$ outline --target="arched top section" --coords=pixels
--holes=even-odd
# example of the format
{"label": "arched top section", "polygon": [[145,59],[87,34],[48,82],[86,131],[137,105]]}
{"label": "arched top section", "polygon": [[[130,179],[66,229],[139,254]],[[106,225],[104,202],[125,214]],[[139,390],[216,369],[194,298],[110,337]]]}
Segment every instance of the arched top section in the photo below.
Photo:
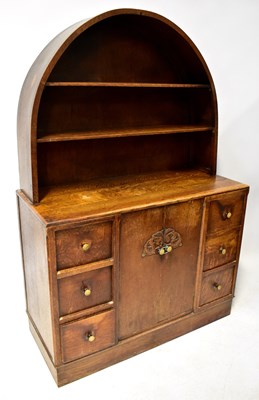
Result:
{"label": "arched top section", "polygon": [[[207,66],[198,49],[187,35],[176,25],[164,17],[152,12],[134,9],[119,9],[104,13],[94,18],[81,21],[69,27],[56,36],[44,49],[35,61],[27,75],[24,85],[24,90],[30,88],[32,92],[36,92],[39,85],[44,85],[47,80],[81,80],[111,80],[106,67],[108,63],[118,80],[122,77],[124,82],[132,74],[132,80],[148,81],[147,78],[153,74],[156,80],[158,71],[159,62],[164,63],[164,67],[171,70],[165,78],[176,78],[178,82],[182,81],[186,83],[212,83],[212,79]],[[98,58],[103,62],[96,65]],[[153,64],[148,62],[153,60]],[[128,45],[132,43],[133,47]]]}
{"label": "arched top section", "polygon": [[[187,35],[171,21],[157,14],[147,11],[131,9],[120,9],[104,13],[94,18],[82,21],[69,27],[58,35],[48,44],[35,61],[27,75],[21,93],[18,111],[18,143],[21,187],[30,199],[35,202],[39,200],[39,165],[42,161],[37,152],[37,141],[43,141],[45,135],[57,132],[63,134],[67,131],[103,130],[108,118],[102,108],[104,103],[108,104],[110,93],[115,103],[109,111],[111,116],[105,127],[110,130],[114,122],[118,129],[122,129],[125,118],[129,128],[142,126],[144,121],[142,103],[144,99],[149,97],[149,114],[153,114],[153,121],[149,116],[145,116],[148,125],[164,123],[168,125],[172,123],[170,115],[172,107],[177,108],[175,124],[184,124],[186,119],[190,123],[205,123],[216,128],[217,122],[217,113],[216,96],[212,78],[205,62],[199,51]],[[192,106],[190,94],[179,94],[180,102],[176,100],[176,95],[168,92],[162,96],[160,91],[163,86],[176,88],[185,86],[207,87],[210,92],[209,96],[201,88],[201,92]],[[127,115],[116,105],[127,95]],[[98,97],[103,104],[97,104],[94,99],[91,104],[84,99],[91,96]],[[131,91],[126,94],[123,88],[133,86],[138,86],[134,95]],[[84,114],[82,103],[87,106],[94,118],[90,121],[88,113]],[[63,106],[60,99],[69,95],[72,100]],[[113,86],[109,93],[100,90],[101,86]],[[149,96],[148,88],[162,86]],[[70,120],[62,121],[63,114],[71,113]],[[161,105],[161,111],[159,115],[155,105],[158,101]],[[76,102],[77,113],[72,110],[72,101]],[[138,100],[134,109],[133,102],[137,94]],[[188,115],[179,109],[189,108]],[[57,110],[57,114],[53,118],[53,109]],[[104,125],[99,125],[101,115]],[[118,118],[113,113],[116,107]],[[53,86],[60,89],[53,92]],[[197,118],[190,115],[197,113]],[[139,90],[141,84],[144,90]],[[200,113],[199,107],[204,108]]]}
{"label": "arched top section", "polygon": [[208,84],[210,80],[206,64],[197,49],[187,36],[177,27],[169,21],[155,14],[147,12],[134,10],[121,10],[121,14],[112,14],[90,26],[86,23],[83,31],[70,43],[54,67],[49,77],[49,81],[59,81],[130,82],[193,83]]}

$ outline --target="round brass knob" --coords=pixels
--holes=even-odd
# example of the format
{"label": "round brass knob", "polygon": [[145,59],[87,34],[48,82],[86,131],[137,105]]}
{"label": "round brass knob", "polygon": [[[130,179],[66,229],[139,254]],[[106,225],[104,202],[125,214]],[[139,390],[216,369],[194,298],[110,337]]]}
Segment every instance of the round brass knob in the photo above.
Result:
{"label": "round brass knob", "polygon": [[164,255],[165,253],[165,249],[164,248],[160,248],[158,251],[159,255]]}
{"label": "round brass knob", "polygon": [[93,342],[96,338],[94,334],[92,333],[87,333],[86,338],[89,342]]}
{"label": "round brass knob", "polygon": [[167,246],[167,252],[171,252],[172,250],[172,246],[168,245],[170,246]]}
{"label": "round brass knob", "polygon": [[222,247],[220,249],[220,253],[223,255],[225,255],[227,251],[226,248]]}
{"label": "round brass knob", "polygon": [[83,289],[84,293],[84,294],[86,297],[91,295],[91,289],[88,287],[87,287]]}
{"label": "round brass knob", "polygon": [[81,246],[83,251],[86,252],[90,249],[91,245],[91,244],[87,242],[83,242]]}
{"label": "round brass knob", "polygon": [[220,284],[216,283],[214,283],[214,288],[218,290],[219,292],[222,288],[222,286]]}
{"label": "round brass knob", "polygon": [[228,212],[227,212],[226,216],[229,220],[231,218],[232,214],[230,211]]}

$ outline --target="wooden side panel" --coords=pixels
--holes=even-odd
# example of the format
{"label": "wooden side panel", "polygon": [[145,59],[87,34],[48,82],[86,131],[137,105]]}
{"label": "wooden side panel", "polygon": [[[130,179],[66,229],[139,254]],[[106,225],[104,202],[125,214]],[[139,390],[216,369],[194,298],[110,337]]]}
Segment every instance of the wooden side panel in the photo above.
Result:
{"label": "wooden side panel", "polygon": [[21,237],[23,257],[27,308],[28,314],[38,331],[46,347],[52,358],[54,353],[53,346],[51,311],[49,284],[48,262],[46,238],[46,231],[44,226],[22,199],[18,197],[19,212],[20,216]]}
{"label": "wooden side panel", "polygon": [[[202,206],[202,200],[173,205],[167,209],[161,207],[134,213],[130,213],[122,217],[121,230],[120,273],[119,334],[119,338],[124,338],[151,328],[164,321],[192,311],[195,285]],[[155,254],[142,257],[143,246],[154,233],[160,231],[163,227],[175,229],[182,236],[182,246],[175,249],[171,252],[162,256]]]}
{"label": "wooden side panel", "polygon": [[38,186],[36,144],[37,118],[39,103],[44,85],[49,73],[64,50],[64,48],[68,45],[67,40],[70,36],[73,40],[73,32],[78,31],[79,35],[81,27],[87,24],[86,20],[71,26],[62,32],[47,45],[39,55],[31,67],[27,75],[22,88],[19,102],[17,120],[17,134],[19,161],[20,187],[33,202],[38,202]]}

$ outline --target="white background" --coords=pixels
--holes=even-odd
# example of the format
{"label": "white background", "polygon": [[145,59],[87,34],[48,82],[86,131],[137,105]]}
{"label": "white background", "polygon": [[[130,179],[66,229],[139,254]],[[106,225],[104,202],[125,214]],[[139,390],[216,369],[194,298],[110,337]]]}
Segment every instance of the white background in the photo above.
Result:
{"label": "white background", "polygon": [[[226,400],[259,400],[259,256],[259,88],[259,0],[142,0],[136,1],[26,0],[0,0],[0,19],[1,39],[0,56],[1,88],[0,93],[1,161],[1,242],[1,320],[0,339],[1,371],[0,399],[13,399],[18,396],[24,399],[102,399],[125,400],[129,399]],[[150,351],[59,389],[55,385],[42,357],[29,332],[25,310],[24,292],[16,207],[15,190],[19,187],[16,134],[16,116],[19,93],[28,69],[44,46],[63,29],[76,22],[114,8],[140,8],[156,12],[172,20],[188,34],[202,53],[212,74],[217,91],[219,111],[218,173],[251,185],[236,292],[231,316],[221,320]]]}

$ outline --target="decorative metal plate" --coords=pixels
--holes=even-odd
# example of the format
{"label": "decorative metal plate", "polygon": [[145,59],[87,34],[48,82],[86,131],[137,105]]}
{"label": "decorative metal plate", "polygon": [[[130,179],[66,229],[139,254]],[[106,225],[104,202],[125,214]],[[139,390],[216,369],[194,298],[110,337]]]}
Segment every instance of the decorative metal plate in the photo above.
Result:
{"label": "decorative metal plate", "polygon": [[181,235],[172,228],[165,228],[155,233],[148,239],[143,248],[142,257],[149,256],[157,254],[161,255],[165,254],[169,252],[173,249],[175,249],[182,246],[182,242]]}

